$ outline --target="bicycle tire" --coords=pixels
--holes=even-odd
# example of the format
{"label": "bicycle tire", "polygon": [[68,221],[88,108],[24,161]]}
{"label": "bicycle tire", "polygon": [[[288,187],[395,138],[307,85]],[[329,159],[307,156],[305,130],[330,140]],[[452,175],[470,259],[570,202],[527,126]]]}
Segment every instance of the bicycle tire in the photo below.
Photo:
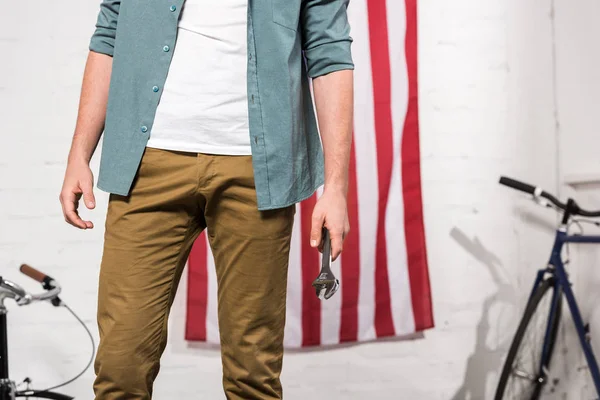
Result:
{"label": "bicycle tire", "polygon": [[72,400],[75,398],[70,396],[54,392],[46,391],[38,391],[32,390],[34,391],[28,390],[30,391],[22,391],[16,393],[16,398],[39,399],[63,400]]}
{"label": "bicycle tire", "polygon": [[[553,291],[557,289],[555,283],[555,279],[552,277],[542,281],[534,293],[527,305],[524,313],[511,345],[505,362],[500,377],[494,400],[508,400],[513,398],[505,396],[505,392],[514,368],[514,363],[520,349],[528,327],[537,311],[548,314],[544,327],[544,331],[548,325],[549,310],[543,309],[539,309],[539,304],[549,295],[552,302]],[[553,319],[550,326],[550,330],[548,346],[548,356],[544,366],[547,369],[550,365],[561,318],[562,300],[562,293],[559,293],[556,308]],[[530,397],[518,397],[519,400],[539,400],[541,392],[546,382],[546,377],[537,377],[537,379],[531,381],[532,392]],[[542,337],[542,348],[545,335],[545,331]],[[537,360],[538,365],[542,360]]]}

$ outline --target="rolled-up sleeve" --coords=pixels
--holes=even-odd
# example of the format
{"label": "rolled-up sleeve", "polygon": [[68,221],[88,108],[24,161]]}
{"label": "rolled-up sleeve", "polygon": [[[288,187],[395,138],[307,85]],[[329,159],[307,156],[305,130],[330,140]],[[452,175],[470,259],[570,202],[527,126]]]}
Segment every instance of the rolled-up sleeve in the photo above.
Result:
{"label": "rolled-up sleeve", "polygon": [[301,23],[304,55],[306,59],[308,75],[313,78],[339,70],[354,69],[351,53],[351,46],[350,27],[347,15],[348,0],[302,0]]}
{"label": "rolled-up sleeve", "polygon": [[114,52],[114,47],[116,35],[118,17],[121,0],[103,0],[100,5],[100,9],[95,27],[96,28],[91,38],[89,46],[89,50],[108,55],[112,57]]}

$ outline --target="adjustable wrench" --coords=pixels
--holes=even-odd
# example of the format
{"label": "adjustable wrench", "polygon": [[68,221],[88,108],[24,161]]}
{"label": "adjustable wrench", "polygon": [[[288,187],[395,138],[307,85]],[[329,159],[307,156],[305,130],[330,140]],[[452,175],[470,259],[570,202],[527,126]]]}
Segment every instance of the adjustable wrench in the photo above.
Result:
{"label": "adjustable wrench", "polygon": [[323,227],[322,239],[324,242],[323,246],[322,265],[321,270],[318,277],[313,281],[312,286],[315,287],[317,297],[322,300],[331,298],[340,287],[339,280],[336,278],[331,270],[331,243],[329,231],[326,227]]}

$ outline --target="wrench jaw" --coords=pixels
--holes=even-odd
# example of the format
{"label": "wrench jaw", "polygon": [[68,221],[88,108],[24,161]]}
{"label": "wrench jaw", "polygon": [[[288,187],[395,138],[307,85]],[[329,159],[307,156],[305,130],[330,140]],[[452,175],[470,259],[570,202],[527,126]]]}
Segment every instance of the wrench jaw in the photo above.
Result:
{"label": "wrench jaw", "polygon": [[338,279],[334,279],[336,280],[332,283],[334,284],[329,284],[327,285],[327,289],[324,294],[324,299],[326,300],[330,298],[336,293],[339,288],[340,284]]}
{"label": "wrench jaw", "polygon": [[331,279],[318,279],[313,282],[312,286],[315,287],[317,297],[322,300],[325,300],[330,298],[336,293],[339,288],[339,280],[335,278]]}

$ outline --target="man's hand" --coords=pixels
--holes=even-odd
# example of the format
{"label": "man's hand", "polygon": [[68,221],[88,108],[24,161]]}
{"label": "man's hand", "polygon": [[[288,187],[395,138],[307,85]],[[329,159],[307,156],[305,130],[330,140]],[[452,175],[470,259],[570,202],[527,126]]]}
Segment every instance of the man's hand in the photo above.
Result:
{"label": "man's hand", "polygon": [[104,126],[110,81],[112,69],[112,57],[107,55],[90,51],[87,60],[82,85],[77,122],[69,154],[64,181],[60,196],[60,200],[65,220],[72,225],[81,229],[92,229],[94,224],[90,221],[83,221],[78,214],[77,209],[82,195],[87,209],[92,209],[96,206],[93,191],[93,175],[89,166],[89,162],[99,141]]}
{"label": "man's hand", "polygon": [[95,198],[93,192],[93,175],[89,165],[83,161],[73,161],[68,164],[63,185],[60,196],[60,200],[65,221],[74,226],[83,229],[89,229],[93,228],[93,222],[82,220],[77,211],[80,199],[83,195],[84,203],[89,210],[95,208]]}
{"label": "man's hand", "polygon": [[314,208],[312,216],[311,233],[310,239],[311,247],[317,247],[321,253],[323,247],[322,238],[322,227],[325,226],[329,230],[331,241],[331,249],[332,261],[336,260],[341,253],[343,248],[343,242],[350,229],[347,210],[347,202],[346,197],[341,190],[337,191],[333,190],[329,191],[325,190],[318,200]]}

